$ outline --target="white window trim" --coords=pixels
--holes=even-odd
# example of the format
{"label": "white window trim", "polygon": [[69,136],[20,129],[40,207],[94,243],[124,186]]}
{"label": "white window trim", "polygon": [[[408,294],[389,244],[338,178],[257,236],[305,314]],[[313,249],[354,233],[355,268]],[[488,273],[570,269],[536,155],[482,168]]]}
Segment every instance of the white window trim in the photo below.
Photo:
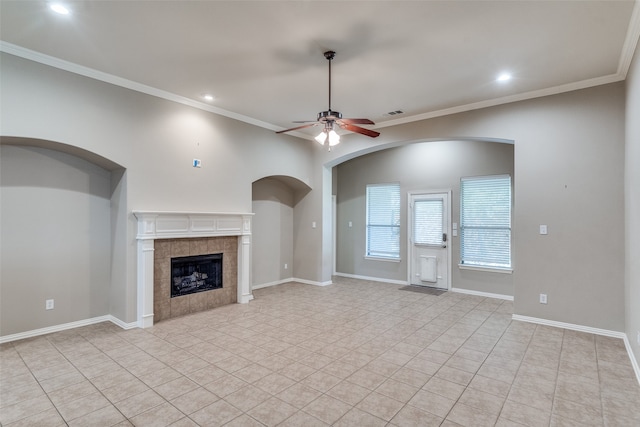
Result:
{"label": "white window trim", "polygon": [[512,274],[513,272],[513,267],[508,269],[506,268],[495,268],[489,267],[471,266],[463,264],[458,264],[459,269],[463,270],[482,271],[487,272],[491,272],[505,274]]}
{"label": "white window trim", "polygon": [[365,255],[363,259],[376,261],[393,262],[398,263],[402,260],[401,259],[400,257],[389,257],[373,256]]}
{"label": "white window trim", "polygon": [[[509,229],[510,231],[511,251],[510,249],[511,266],[507,268],[483,266],[478,266],[459,263],[458,264],[459,269],[463,270],[478,271],[491,272],[505,274],[512,274],[514,269],[513,260],[513,229],[512,224]],[[513,179],[512,175],[507,173],[508,174],[501,174],[472,177],[462,177],[461,179],[482,179],[484,178],[489,179],[499,177],[509,177],[511,186],[511,209],[511,223],[513,220]],[[462,199],[460,202],[460,216],[462,213]],[[460,188],[460,193],[462,198],[462,188]],[[462,248],[462,242],[460,239],[460,248]],[[462,221],[460,221],[460,225],[462,225]]]}
{"label": "white window trim", "polygon": [[[367,190],[365,189],[365,206],[366,210],[365,223],[365,250],[364,259],[368,260],[377,261],[396,262],[396,263],[401,261],[400,249],[398,252],[398,256],[369,255],[367,252],[368,248],[368,244],[367,244],[369,228],[368,219],[368,213],[369,205],[366,194],[367,194]],[[365,188],[367,188],[371,186],[381,186],[398,185],[400,188],[400,182],[389,182],[387,183],[367,184]],[[401,228],[401,224],[398,224],[399,231]]]}

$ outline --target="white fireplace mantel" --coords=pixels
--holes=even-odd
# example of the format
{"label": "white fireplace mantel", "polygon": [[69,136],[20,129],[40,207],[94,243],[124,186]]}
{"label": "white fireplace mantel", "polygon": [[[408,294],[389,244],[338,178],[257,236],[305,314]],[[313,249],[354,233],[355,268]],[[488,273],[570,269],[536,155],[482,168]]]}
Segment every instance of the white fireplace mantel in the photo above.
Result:
{"label": "white fireplace mantel", "polygon": [[138,326],[144,328],[153,326],[154,290],[154,239],[194,238],[209,237],[238,236],[238,262],[237,297],[238,303],[248,303],[253,297],[250,286],[251,222],[253,213],[209,213],[185,212],[133,211],[133,215],[137,218],[137,256]]}

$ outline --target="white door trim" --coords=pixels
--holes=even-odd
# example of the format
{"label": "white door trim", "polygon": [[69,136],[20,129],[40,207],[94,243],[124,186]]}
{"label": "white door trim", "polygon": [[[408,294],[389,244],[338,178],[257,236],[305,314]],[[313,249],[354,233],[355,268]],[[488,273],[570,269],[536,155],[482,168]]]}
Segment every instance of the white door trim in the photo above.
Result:
{"label": "white door trim", "polygon": [[331,196],[332,202],[332,249],[333,253],[332,262],[332,275],[336,275],[337,259],[337,198],[336,194]]}

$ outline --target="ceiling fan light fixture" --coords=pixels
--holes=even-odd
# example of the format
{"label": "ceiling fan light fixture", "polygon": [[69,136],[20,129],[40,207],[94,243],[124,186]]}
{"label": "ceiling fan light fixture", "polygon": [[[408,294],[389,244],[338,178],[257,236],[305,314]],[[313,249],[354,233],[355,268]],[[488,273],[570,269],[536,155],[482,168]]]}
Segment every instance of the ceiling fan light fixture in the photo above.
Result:
{"label": "ceiling fan light fixture", "polygon": [[328,135],[329,143],[329,147],[334,146],[340,143],[340,135],[338,134],[333,130],[331,130]]}
{"label": "ceiling fan light fixture", "polygon": [[327,138],[327,134],[324,130],[314,138],[319,144],[323,145]]}

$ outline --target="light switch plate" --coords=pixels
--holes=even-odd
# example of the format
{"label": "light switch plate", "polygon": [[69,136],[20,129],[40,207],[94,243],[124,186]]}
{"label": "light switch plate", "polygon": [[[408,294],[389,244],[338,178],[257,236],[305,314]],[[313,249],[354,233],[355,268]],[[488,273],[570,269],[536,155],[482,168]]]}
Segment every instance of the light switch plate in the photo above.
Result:
{"label": "light switch plate", "polygon": [[539,231],[540,235],[546,235],[548,234],[548,230],[547,225],[540,225],[539,227]]}

